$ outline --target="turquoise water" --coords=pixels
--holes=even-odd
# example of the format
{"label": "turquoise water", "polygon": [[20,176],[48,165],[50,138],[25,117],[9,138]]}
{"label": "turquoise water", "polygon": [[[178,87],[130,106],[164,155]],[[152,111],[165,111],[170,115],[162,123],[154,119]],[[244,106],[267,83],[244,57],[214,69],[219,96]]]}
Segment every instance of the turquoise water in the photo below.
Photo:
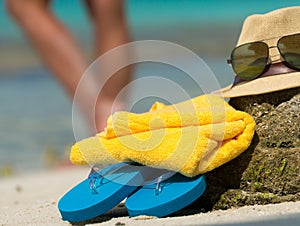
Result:
{"label": "turquoise water", "polygon": [[[136,32],[142,32],[152,28],[171,26],[189,26],[192,24],[200,27],[205,26],[210,26],[213,24],[222,24],[227,26],[230,24],[241,24],[241,21],[247,16],[254,13],[264,13],[278,8],[299,5],[299,1],[295,0],[284,1],[280,0],[253,0],[249,1],[231,0],[227,1],[221,0],[214,0],[210,1],[206,0],[126,0],[126,12],[130,26]],[[79,35],[86,37],[91,33],[88,25],[88,17],[84,8],[84,1],[76,0],[54,0],[52,6],[57,16],[61,19]],[[0,39],[18,38],[22,37],[20,32],[9,19],[4,7],[4,0],[0,0]]]}

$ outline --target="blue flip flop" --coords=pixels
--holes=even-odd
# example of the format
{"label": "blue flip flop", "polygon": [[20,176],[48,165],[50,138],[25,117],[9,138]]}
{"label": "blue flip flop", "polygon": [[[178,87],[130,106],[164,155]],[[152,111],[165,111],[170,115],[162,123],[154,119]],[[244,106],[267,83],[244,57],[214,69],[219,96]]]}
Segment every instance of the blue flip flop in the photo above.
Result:
{"label": "blue flip flop", "polygon": [[77,222],[91,219],[101,215],[119,204],[123,200],[131,194],[138,188],[160,176],[165,175],[168,170],[158,169],[140,165],[136,163],[131,162],[129,163],[122,163],[114,164],[101,170],[92,170],[89,177],[74,187],[63,196],[58,203],[58,207],[63,219],[72,222]]}
{"label": "blue flip flop", "polygon": [[89,177],[74,187],[63,196],[58,203],[58,207],[63,219],[72,222],[77,222],[87,220],[101,215],[116,206],[124,199],[137,189],[139,185],[143,184],[144,180],[140,172],[137,168],[125,163],[118,163],[105,168],[98,172],[92,170]]}
{"label": "blue flip flop", "polygon": [[206,183],[204,175],[192,178],[186,177],[178,173],[164,181],[164,177],[169,174],[167,173],[158,178],[157,183],[148,184],[144,186],[135,192],[130,195],[127,199],[125,205],[131,217],[142,215],[154,216],[159,217],[163,217],[171,214],[187,206],[192,203],[201,196],[204,192],[206,188]]}

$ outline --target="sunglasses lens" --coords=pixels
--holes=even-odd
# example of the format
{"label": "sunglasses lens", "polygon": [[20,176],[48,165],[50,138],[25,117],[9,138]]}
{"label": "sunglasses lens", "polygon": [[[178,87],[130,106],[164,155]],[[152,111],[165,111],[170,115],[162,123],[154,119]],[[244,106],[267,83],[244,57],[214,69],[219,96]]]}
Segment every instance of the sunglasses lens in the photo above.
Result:
{"label": "sunglasses lens", "polygon": [[291,67],[295,69],[300,69],[300,34],[296,34],[294,35],[286,36],[281,38],[278,42],[278,48],[282,56],[287,64]]}
{"label": "sunglasses lens", "polygon": [[263,73],[267,65],[268,61],[268,45],[262,42],[252,42],[254,43],[249,43],[236,47],[233,51],[231,55],[232,66],[237,76],[244,80],[251,80],[257,77]]}

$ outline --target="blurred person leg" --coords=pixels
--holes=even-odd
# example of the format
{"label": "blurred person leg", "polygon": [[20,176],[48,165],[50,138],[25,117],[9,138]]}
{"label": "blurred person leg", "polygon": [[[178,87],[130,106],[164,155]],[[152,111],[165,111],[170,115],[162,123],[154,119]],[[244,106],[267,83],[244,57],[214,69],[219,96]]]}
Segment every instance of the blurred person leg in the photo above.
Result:
{"label": "blurred person leg", "polygon": [[[22,28],[25,33],[29,38],[45,63],[53,72],[65,88],[71,97],[74,97],[77,86],[83,74],[87,67],[86,61],[75,39],[71,34],[57,19],[52,13],[49,7],[50,0],[6,0],[8,10]],[[102,131],[106,124],[106,120],[108,115],[107,107],[101,102],[93,103],[94,98],[98,93],[96,83],[90,75],[85,81],[84,87],[86,87],[79,98],[77,103],[88,119],[89,126],[93,131],[95,127],[94,121],[96,121],[96,127],[97,131]],[[88,3],[95,27],[100,26],[99,30],[108,28],[101,23],[97,23],[101,16],[95,16],[101,12],[118,12],[122,8],[122,3],[116,4],[102,4],[102,1],[93,0]],[[117,34],[113,34],[110,30],[99,32],[97,27],[95,30],[97,36],[96,41],[100,54],[109,49],[125,42],[122,37],[120,42],[118,39],[112,41],[115,44],[108,44],[110,39]],[[128,79],[117,79],[109,85],[111,89],[107,88],[104,96],[111,97],[115,97],[115,92],[112,92],[112,87],[122,87],[121,83],[126,83]],[[112,19],[112,15],[105,14],[100,18],[106,21]],[[96,108],[96,120],[91,113],[94,107]],[[99,11],[98,6],[107,7],[107,10],[103,9]],[[114,14],[118,19],[114,21],[122,21],[119,15]],[[111,9],[116,6],[121,7],[114,11]],[[94,3],[100,1],[102,5]],[[121,33],[127,32],[122,29]],[[109,19],[104,17],[109,15]],[[107,33],[109,38],[105,37]],[[121,12],[121,17],[124,15]],[[100,40],[100,34],[102,40]],[[115,2],[115,0],[110,1]]]}
{"label": "blurred person leg", "polygon": [[[95,33],[95,38],[96,56],[100,56],[109,50],[126,43],[130,42],[130,36],[125,14],[124,6],[126,2],[125,0],[86,0],[88,10],[89,10]],[[98,111],[103,112],[103,109],[107,110],[104,114],[105,118],[115,111],[120,110],[124,110],[126,103],[126,95],[120,97],[116,100],[117,96],[120,92],[131,80],[132,68],[131,66],[127,66],[108,78],[103,79],[108,79],[101,91],[100,95],[97,102],[96,111],[97,116],[102,114],[97,114]],[[126,60],[123,58],[129,57],[129,53],[120,51],[118,54],[118,59],[111,59],[107,65],[99,65],[103,70],[111,65],[118,60]],[[96,121],[100,128],[104,128],[106,125],[106,121],[96,116]]]}

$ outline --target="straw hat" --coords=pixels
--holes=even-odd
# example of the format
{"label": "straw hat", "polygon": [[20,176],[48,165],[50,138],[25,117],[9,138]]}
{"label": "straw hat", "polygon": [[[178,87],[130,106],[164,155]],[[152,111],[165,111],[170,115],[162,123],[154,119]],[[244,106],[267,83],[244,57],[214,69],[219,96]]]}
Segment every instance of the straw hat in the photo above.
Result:
{"label": "straw hat", "polygon": [[[296,6],[297,7],[291,7],[280,9],[264,14],[260,14],[249,16],[244,22],[237,46],[251,42],[264,40],[269,46],[276,45],[280,35],[283,36],[296,33],[300,33],[300,7]],[[244,81],[224,88],[213,93],[229,98],[243,96],[254,95],[272,92],[291,88],[300,87],[300,71],[298,72],[292,72],[263,77],[259,77],[250,81]],[[278,60],[278,48],[270,49],[269,48],[271,60]]]}

